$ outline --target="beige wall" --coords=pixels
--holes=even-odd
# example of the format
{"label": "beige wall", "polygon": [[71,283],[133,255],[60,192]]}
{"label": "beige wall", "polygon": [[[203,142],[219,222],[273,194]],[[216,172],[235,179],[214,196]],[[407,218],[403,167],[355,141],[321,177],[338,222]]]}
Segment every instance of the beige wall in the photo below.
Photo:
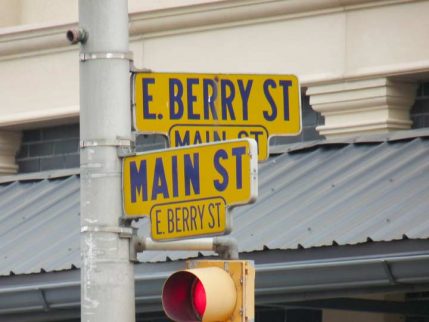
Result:
{"label": "beige wall", "polygon": [[[78,19],[78,0],[0,0],[0,27],[9,27],[21,25],[31,25],[61,23],[76,22]],[[163,9],[182,6],[187,6],[202,3],[216,2],[225,0],[143,0],[128,0],[129,12],[147,11]]]}
{"label": "beige wall", "polygon": [[137,58],[137,62],[142,66],[159,71],[174,71],[236,73],[275,73],[298,74],[303,81],[328,77],[332,78],[342,74],[344,65],[345,53],[344,45],[345,33],[345,18],[343,13],[333,13],[331,14],[274,21],[268,20],[263,23],[254,23],[237,26],[231,25],[218,28],[201,29],[186,33],[166,32],[160,37],[153,37],[149,35],[140,41],[143,49],[142,56]]}
{"label": "beige wall", "polygon": [[20,9],[20,2],[16,0],[0,0],[0,28],[15,25],[19,23],[21,7]]}
{"label": "beige wall", "polygon": [[20,0],[21,4],[21,24],[49,24],[56,23],[75,22],[78,18],[78,0]]}
{"label": "beige wall", "polygon": [[402,73],[412,69],[429,68],[429,60],[426,54],[429,46],[422,34],[422,30],[429,30],[429,20],[424,17],[429,10],[429,1],[420,1],[380,7],[368,6],[347,11],[337,10],[319,10],[275,17],[268,17],[244,24],[239,24],[234,21],[223,24],[221,28],[212,27],[190,28],[189,33],[174,29],[162,32],[143,35],[143,57],[138,58],[144,66],[158,70],[215,71],[223,72],[292,73],[298,74],[304,83],[308,83],[334,79],[367,77],[373,75]]}
{"label": "beige wall", "polygon": [[[130,16],[130,47],[134,55],[134,63],[137,68],[149,68],[155,71],[167,71],[233,73],[297,74],[302,85],[309,88],[308,93],[317,93],[317,101],[311,101],[324,114],[327,126],[319,130],[327,135],[343,133],[342,126],[353,124],[355,129],[367,128],[373,130],[373,124],[362,127],[362,122],[368,122],[366,115],[359,116],[361,111],[368,110],[368,103],[380,117],[377,121],[384,129],[409,128],[407,106],[401,106],[401,116],[392,116],[390,102],[385,102],[380,108],[379,101],[388,101],[390,96],[365,97],[367,80],[372,79],[387,85],[380,87],[380,91],[389,92],[392,78],[406,76],[407,81],[415,82],[429,73],[429,44],[423,34],[429,29],[429,21],[425,15],[429,10],[429,1],[388,0],[384,1],[354,0],[331,1],[295,0],[239,0],[233,1],[211,0],[153,0],[149,1],[129,0]],[[58,124],[71,117],[77,118],[79,111],[78,46],[70,46],[64,37],[67,29],[77,26],[77,0],[0,0],[0,42],[0,129],[29,127],[36,122],[48,121]],[[355,107],[353,113],[340,111],[344,95],[350,98],[349,82],[361,89],[364,105]],[[413,102],[413,94],[411,89],[405,100],[400,97],[395,101]],[[3,27],[19,20],[21,26]],[[337,93],[333,94],[331,84],[337,84]],[[329,94],[329,106],[322,105]],[[347,108],[355,103],[351,100]],[[399,110],[395,104],[392,109]]]}
{"label": "beige wall", "polygon": [[[386,1],[383,6],[375,6],[375,2],[364,0],[342,1],[354,5],[345,7],[328,0],[254,1],[245,0],[231,1],[188,0],[180,4],[204,3],[200,5],[149,11],[160,6],[168,7],[177,2],[169,1],[142,1],[131,0],[130,9],[140,11],[130,16],[131,46],[138,69],[144,67],[159,71],[297,74],[304,86],[329,82],[403,74],[410,74],[415,78],[429,71],[429,61],[426,54],[429,50],[429,44],[421,33],[429,29],[429,21],[424,13],[429,12],[429,1]],[[60,25],[46,28],[26,26],[13,30],[0,28],[0,96],[4,102],[0,107],[0,128],[14,123],[21,124],[28,115],[56,115],[54,119],[66,117],[71,113],[78,113],[78,46],[68,46],[64,36],[68,26]],[[64,23],[77,18],[77,2],[73,0],[21,0],[21,21],[36,23],[50,20]],[[6,0],[2,5],[13,7],[12,2]]]}
{"label": "beige wall", "polygon": [[11,27],[25,25],[34,25],[73,22],[77,21],[78,13],[78,0],[0,0],[0,27]]}
{"label": "beige wall", "polygon": [[146,11],[163,9],[177,7],[186,6],[205,3],[225,1],[226,0],[179,0],[181,1],[175,0],[144,0],[146,1],[138,0],[128,0],[129,11],[132,12]]}
{"label": "beige wall", "polygon": [[7,126],[9,122],[13,124],[21,124],[25,127],[32,127],[31,123],[53,119],[61,119],[73,116],[77,116],[79,111],[79,97],[78,66],[79,62],[75,51],[66,51],[60,53],[30,56],[25,58],[0,61],[0,96],[2,100],[2,104],[0,104],[0,121]]}

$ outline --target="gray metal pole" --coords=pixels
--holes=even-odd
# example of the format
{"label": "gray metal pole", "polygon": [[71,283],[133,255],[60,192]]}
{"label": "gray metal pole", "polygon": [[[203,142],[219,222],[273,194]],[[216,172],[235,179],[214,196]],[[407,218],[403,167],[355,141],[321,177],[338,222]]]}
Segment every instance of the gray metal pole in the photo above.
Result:
{"label": "gray metal pole", "polygon": [[[124,238],[124,229],[120,228],[120,218],[122,211],[121,182],[121,163],[117,153],[117,146],[122,144],[118,138],[129,138],[131,134],[129,62],[127,58],[128,48],[128,15],[127,0],[79,0],[79,15],[80,27],[84,32],[87,40],[81,45],[80,82],[80,124],[81,146],[81,246],[82,265],[81,270],[81,320],[101,322],[118,321],[124,322],[135,321],[134,275],[133,266],[129,259],[129,239]],[[67,35],[73,39],[73,32]]]}

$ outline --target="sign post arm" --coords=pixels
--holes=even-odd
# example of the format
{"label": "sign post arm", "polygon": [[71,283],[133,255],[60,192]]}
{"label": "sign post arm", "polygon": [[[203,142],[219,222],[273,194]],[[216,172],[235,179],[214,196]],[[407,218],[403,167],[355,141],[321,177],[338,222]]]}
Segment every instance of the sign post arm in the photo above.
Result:
{"label": "sign post arm", "polygon": [[239,259],[238,245],[236,239],[232,237],[220,236],[221,237],[205,238],[191,239],[175,241],[157,242],[147,237],[134,237],[132,242],[136,251],[136,252],[163,250],[177,251],[181,250],[196,251],[213,251],[220,255],[224,259]]}

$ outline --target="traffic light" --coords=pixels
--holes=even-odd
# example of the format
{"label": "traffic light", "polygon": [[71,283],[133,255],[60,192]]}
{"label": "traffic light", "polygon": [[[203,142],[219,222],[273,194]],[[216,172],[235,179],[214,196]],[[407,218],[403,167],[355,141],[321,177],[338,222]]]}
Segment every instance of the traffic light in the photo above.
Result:
{"label": "traffic light", "polygon": [[254,294],[255,270],[252,261],[232,260],[196,260],[187,262],[187,269],[173,273],[165,282],[162,295],[163,308],[167,316],[175,322],[190,322],[197,321],[212,322],[216,321],[247,322],[254,321]]}

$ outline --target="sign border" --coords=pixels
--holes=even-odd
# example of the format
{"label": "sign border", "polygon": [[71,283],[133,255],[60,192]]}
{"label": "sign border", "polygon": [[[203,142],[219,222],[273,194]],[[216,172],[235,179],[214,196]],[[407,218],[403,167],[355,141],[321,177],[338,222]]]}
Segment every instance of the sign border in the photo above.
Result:
{"label": "sign border", "polygon": [[[214,196],[214,197],[195,199],[188,200],[184,201],[178,201],[170,203],[164,203],[152,206],[148,218],[149,216],[151,238],[156,241],[170,241],[186,239],[197,238],[211,236],[222,236],[232,232],[231,221],[229,214],[231,207],[228,206],[224,198],[219,196]],[[190,202],[202,200],[211,200],[214,199],[223,199],[225,206],[225,230],[222,232],[205,234],[201,235],[195,235],[183,237],[177,237],[161,239],[159,238],[153,238],[152,225],[152,219],[151,217],[152,209],[158,206],[177,204],[186,202]]]}
{"label": "sign border", "polygon": [[[189,75],[213,75],[213,77],[220,76],[270,76],[279,77],[284,76],[286,77],[291,76],[296,77],[299,95],[298,100],[299,100],[300,128],[298,132],[292,134],[272,135],[267,135],[267,158],[262,160],[258,160],[258,162],[264,162],[268,160],[270,155],[270,142],[273,137],[288,137],[297,136],[301,134],[303,130],[302,101],[301,85],[298,76],[291,74],[261,74],[255,73],[251,74],[240,73],[236,74],[224,73],[203,73],[199,72],[195,73],[185,72],[158,72],[141,70],[131,71],[131,78],[130,76],[131,86],[132,124],[134,131],[139,134],[147,134],[151,135],[155,134],[164,136],[167,140],[168,144],[168,148],[179,148],[177,147],[171,147],[171,143],[169,134],[171,131],[171,127],[167,133],[163,133],[151,131],[138,131],[136,124],[137,123],[136,116],[136,98],[135,81],[137,74],[166,74]],[[202,124],[197,126],[216,126],[216,124]],[[265,129],[264,125],[253,124],[252,126],[260,126]],[[182,126],[186,124],[177,124],[175,126]],[[245,128],[247,125],[243,125]]]}
{"label": "sign border", "polygon": [[[251,155],[250,162],[250,188],[249,186],[250,194],[248,200],[232,205],[227,205],[227,209],[231,210],[237,206],[250,204],[255,202],[258,196],[258,163],[257,144],[255,140],[250,138],[241,138],[243,139],[238,139],[223,141],[212,142],[203,144],[178,147],[172,148],[152,150],[145,152],[141,152],[128,156],[129,158],[144,155],[155,154],[161,152],[167,152],[193,148],[198,148],[206,146],[219,145],[237,142],[247,141],[249,145],[250,155]],[[125,210],[124,181],[124,166],[126,157],[122,158],[121,175],[121,186],[122,208],[122,214],[121,218],[127,220],[135,220],[141,218],[148,217],[150,220],[150,213],[143,215],[127,215]],[[208,198],[217,197],[222,197],[218,195],[219,196],[211,196]],[[163,204],[168,204],[168,202],[163,202]],[[170,203],[177,202],[175,201]]]}

